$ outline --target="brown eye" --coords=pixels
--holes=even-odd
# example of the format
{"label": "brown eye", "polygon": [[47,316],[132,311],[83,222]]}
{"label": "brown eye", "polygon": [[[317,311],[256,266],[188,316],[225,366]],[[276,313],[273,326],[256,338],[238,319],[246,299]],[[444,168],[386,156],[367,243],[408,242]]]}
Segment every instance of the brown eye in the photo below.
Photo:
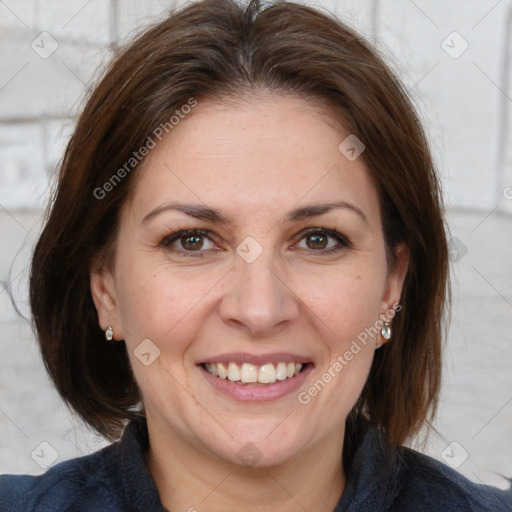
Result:
{"label": "brown eye", "polygon": [[344,249],[352,247],[348,239],[336,231],[320,228],[315,229],[304,232],[300,242],[301,244],[304,239],[305,243],[305,247],[299,245],[299,248],[311,250],[318,253],[320,255],[338,252]]}
{"label": "brown eye", "polygon": [[207,232],[198,230],[186,230],[184,231],[180,231],[166,237],[161,241],[160,246],[166,248],[164,249],[178,253],[197,253],[201,257],[205,251],[214,248],[214,244],[209,237]]}
{"label": "brown eye", "polygon": [[197,250],[202,248],[204,242],[201,235],[187,235],[183,236],[179,239],[181,243],[182,248],[186,250]]}
{"label": "brown eye", "polygon": [[328,243],[328,237],[324,234],[320,234],[314,233],[306,236],[307,244],[308,248],[313,249],[325,249]]}

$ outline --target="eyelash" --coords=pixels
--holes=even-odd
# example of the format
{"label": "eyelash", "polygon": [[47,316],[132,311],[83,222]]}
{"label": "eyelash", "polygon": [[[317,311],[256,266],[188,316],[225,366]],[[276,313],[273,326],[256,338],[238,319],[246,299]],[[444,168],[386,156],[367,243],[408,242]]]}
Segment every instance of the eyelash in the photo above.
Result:
{"label": "eyelash", "polygon": [[[337,231],[324,228],[313,228],[303,231],[300,235],[299,242],[308,236],[319,235],[327,236],[337,240],[338,245],[330,248],[320,250],[308,249],[314,253],[318,253],[321,255],[328,255],[338,252],[344,248],[351,248],[351,244],[348,239]],[[163,248],[169,249],[173,242],[187,236],[199,236],[207,238],[213,242],[209,236],[209,231],[198,229],[190,229],[188,230],[181,230],[174,233],[163,238],[158,245]],[[194,257],[203,257],[204,250],[191,251],[173,248],[172,251]]]}

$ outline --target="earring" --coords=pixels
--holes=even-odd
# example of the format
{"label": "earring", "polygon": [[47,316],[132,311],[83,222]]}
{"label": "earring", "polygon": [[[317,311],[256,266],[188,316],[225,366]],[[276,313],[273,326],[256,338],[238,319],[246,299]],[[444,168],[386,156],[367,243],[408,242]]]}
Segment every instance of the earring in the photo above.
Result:
{"label": "earring", "polygon": [[106,330],[105,328],[105,337],[107,341],[112,341],[113,337],[113,330],[112,326],[108,326]]}
{"label": "earring", "polygon": [[384,340],[387,340],[383,343],[388,342],[391,337],[392,333],[391,324],[388,322],[384,322],[382,327],[381,330],[381,335]]}

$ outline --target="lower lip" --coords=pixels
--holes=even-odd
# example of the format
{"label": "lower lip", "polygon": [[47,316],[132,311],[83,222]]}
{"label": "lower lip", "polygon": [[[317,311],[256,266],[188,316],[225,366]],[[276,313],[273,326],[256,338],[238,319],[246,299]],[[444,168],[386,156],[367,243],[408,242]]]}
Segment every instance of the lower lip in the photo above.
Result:
{"label": "lower lip", "polygon": [[208,372],[200,365],[198,367],[205,378],[217,391],[235,400],[242,402],[269,402],[277,400],[294,392],[301,386],[308,375],[313,369],[313,364],[308,364],[306,368],[300,373],[292,378],[288,378],[282,381],[277,381],[273,384],[259,385],[239,385],[227,379],[222,379],[213,375]]}

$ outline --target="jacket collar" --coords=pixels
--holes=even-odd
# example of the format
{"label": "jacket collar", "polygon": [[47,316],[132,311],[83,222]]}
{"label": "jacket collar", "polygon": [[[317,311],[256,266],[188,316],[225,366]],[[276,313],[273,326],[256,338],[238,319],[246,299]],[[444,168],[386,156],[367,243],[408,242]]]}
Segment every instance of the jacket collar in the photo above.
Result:
{"label": "jacket collar", "polygon": [[400,478],[399,450],[389,445],[381,431],[377,427],[366,425],[363,430],[357,433],[357,443],[348,474],[345,488],[342,496],[334,512],[384,512],[389,509],[398,493],[401,485]]}
{"label": "jacket collar", "polygon": [[138,417],[128,424],[123,433],[120,444],[120,474],[128,510],[135,512],[168,512],[161,503],[156,486],[147,465],[147,455],[149,448],[149,439],[146,421],[145,417]]}

